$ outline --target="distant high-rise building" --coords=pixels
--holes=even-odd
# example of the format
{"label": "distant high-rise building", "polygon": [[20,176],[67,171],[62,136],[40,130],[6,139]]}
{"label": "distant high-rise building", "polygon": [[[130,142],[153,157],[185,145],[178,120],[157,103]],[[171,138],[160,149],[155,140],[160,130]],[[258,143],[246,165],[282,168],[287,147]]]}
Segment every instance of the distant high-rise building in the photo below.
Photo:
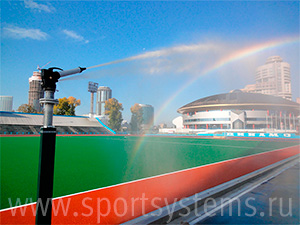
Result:
{"label": "distant high-rise building", "polygon": [[39,112],[42,111],[42,107],[39,101],[40,99],[44,97],[44,93],[41,86],[42,81],[41,77],[41,73],[37,71],[36,71],[32,73],[34,75],[29,78],[29,97],[28,104],[32,106],[33,108]]}
{"label": "distant high-rise building", "polygon": [[100,116],[104,116],[105,114],[105,101],[109,100],[108,99],[112,98],[112,90],[108,87],[100,86],[97,91],[97,96],[96,111],[96,115]]}
{"label": "distant high-rise building", "polygon": [[290,66],[287,62],[283,62],[282,58],[279,56],[273,56],[268,58],[265,64],[257,68],[256,73],[256,83],[255,92],[258,93],[279,96],[288,100],[292,100],[291,85]]}
{"label": "distant high-rise building", "polygon": [[11,112],[12,111],[13,101],[13,97],[11,96],[0,96],[0,111],[7,111]]}
{"label": "distant high-rise building", "polygon": [[[251,93],[256,93],[256,84],[248,84],[250,85],[246,85],[243,89],[240,89],[241,91]],[[236,90],[232,90],[231,92],[235,91]]]}
{"label": "distant high-rise building", "polygon": [[139,105],[141,108],[143,116],[142,126],[147,129],[151,128],[153,126],[154,118],[154,110],[153,106],[144,104],[139,104]]}

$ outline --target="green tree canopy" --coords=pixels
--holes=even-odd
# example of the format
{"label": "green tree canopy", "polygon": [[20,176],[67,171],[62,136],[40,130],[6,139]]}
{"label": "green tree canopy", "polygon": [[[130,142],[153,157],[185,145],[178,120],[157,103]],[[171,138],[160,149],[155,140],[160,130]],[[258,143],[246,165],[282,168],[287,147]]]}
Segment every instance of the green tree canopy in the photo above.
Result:
{"label": "green tree canopy", "polygon": [[132,113],[130,125],[131,125],[131,131],[134,133],[139,133],[141,130],[141,125],[143,121],[143,114],[141,106],[137,103],[135,105],[130,108]]}
{"label": "green tree canopy", "polygon": [[116,131],[120,131],[121,129],[122,117],[122,113],[123,107],[121,103],[119,103],[117,99],[113,98],[109,99],[105,102],[105,114],[108,115],[109,119],[108,122],[108,126],[112,129]]}
{"label": "green tree canopy", "polygon": [[18,107],[17,111],[19,112],[30,113],[37,113],[36,109],[32,108],[34,107],[28,104],[22,104],[22,105]]}
{"label": "green tree canopy", "polygon": [[65,98],[60,98],[58,99],[59,101],[58,105],[55,105],[54,108],[54,114],[59,115],[66,115],[75,116],[75,108],[81,104],[81,102],[78,98],[78,100],[75,98],[71,96],[69,98],[63,97]]}

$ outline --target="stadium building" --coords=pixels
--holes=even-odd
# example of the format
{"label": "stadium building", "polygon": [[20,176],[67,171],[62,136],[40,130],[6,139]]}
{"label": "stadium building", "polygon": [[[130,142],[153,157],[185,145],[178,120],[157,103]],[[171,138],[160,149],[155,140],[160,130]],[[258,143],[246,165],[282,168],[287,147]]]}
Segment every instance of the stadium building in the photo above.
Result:
{"label": "stadium building", "polygon": [[238,130],[261,130],[293,132],[299,131],[299,126],[300,104],[280,97],[255,93],[246,93],[239,90],[236,90],[230,93],[221,94],[205,97],[185,105],[178,109],[178,113],[182,114],[184,129],[195,130],[203,129]]}
{"label": "stadium building", "polygon": [[[44,116],[43,114],[34,114],[28,113],[14,112],[0,111],[0,134],[11,135],[16,135],[14,134],[22,135],[35,134],[39,134],[41,126],[43,126]],[[114,133],[112,130],[96,118],[91,118],[84,116],[75,116],[53,115],[53,124],[56,128],[58,134],[110,134]]]}

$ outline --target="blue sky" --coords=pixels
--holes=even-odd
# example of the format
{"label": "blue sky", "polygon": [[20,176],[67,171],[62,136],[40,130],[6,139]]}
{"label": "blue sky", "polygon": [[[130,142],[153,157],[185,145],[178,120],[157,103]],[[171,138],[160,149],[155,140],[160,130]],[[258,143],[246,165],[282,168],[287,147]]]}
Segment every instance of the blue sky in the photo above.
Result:
{"label": "blue sky", "polygon": [[[280,55],[291,67],[293,98],[299,97],[299,42],[289,43],[266,49],[234,61],[209,73],[204,73],[205,68],[213,64],[221,58],[247,47],[287,37],[299,37],[299,1],[197,1],[165,2],[153,1],[140,2],[132,1],[127,2],[91,1],[1,1],[1,95],[10,95],[14,97],[14,109],[28,101],[29,78],[38,65],[42,66],[51,61],[46,67],[60,67],[64,69],[71,69],[79,66],[86,67],[153,52],[154,56],[135,59],[87,71],[83,75],[58,83],[56,98],[73,96],[81,100],[82,105],[77,108],[77,115],[87,114],[89,111],[90,95],[87,91],[88,82],[93,81],[102,86],[109,86],[113,91],[113,97],[117,98],[124,105],[123,118],[130,121],[130,107],[135,103],[152,104],[157,112],[165,105],[169,98],[177,93],[175,97],[160,114],[157,122],[169,122],[179,114],[175,111],[183,105],[200,98],[215,94],[228,92],[233,89],[243,88],[247,84],[254,83],[255,69],[264,63],[269,56]],[[181,87],[196,76],[200,77],[179,93]]]}

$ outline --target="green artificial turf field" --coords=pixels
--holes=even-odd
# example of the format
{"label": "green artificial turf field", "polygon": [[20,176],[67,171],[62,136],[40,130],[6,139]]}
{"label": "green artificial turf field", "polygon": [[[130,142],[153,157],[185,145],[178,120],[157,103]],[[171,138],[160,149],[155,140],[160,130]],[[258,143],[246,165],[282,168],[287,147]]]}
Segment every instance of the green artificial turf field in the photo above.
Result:
{"label": "green artificial turf field", "polygon": [[[146,137],[123,136],[58,136],[56,140],[55,175],[54,180],[54,195],[55,197],[112,185],[134,180],[189,168],[216,162],[286,147],[298,144],[298,142],[286,142],[231,140],[204,139],[194,138]],[[39,137],[1,137],[1,209],[11,207],[8,200],[10,197],[14,205],[19,197],[23,205],[26,198],[32,198],[33,202],[36,200],[39,148]]]}

